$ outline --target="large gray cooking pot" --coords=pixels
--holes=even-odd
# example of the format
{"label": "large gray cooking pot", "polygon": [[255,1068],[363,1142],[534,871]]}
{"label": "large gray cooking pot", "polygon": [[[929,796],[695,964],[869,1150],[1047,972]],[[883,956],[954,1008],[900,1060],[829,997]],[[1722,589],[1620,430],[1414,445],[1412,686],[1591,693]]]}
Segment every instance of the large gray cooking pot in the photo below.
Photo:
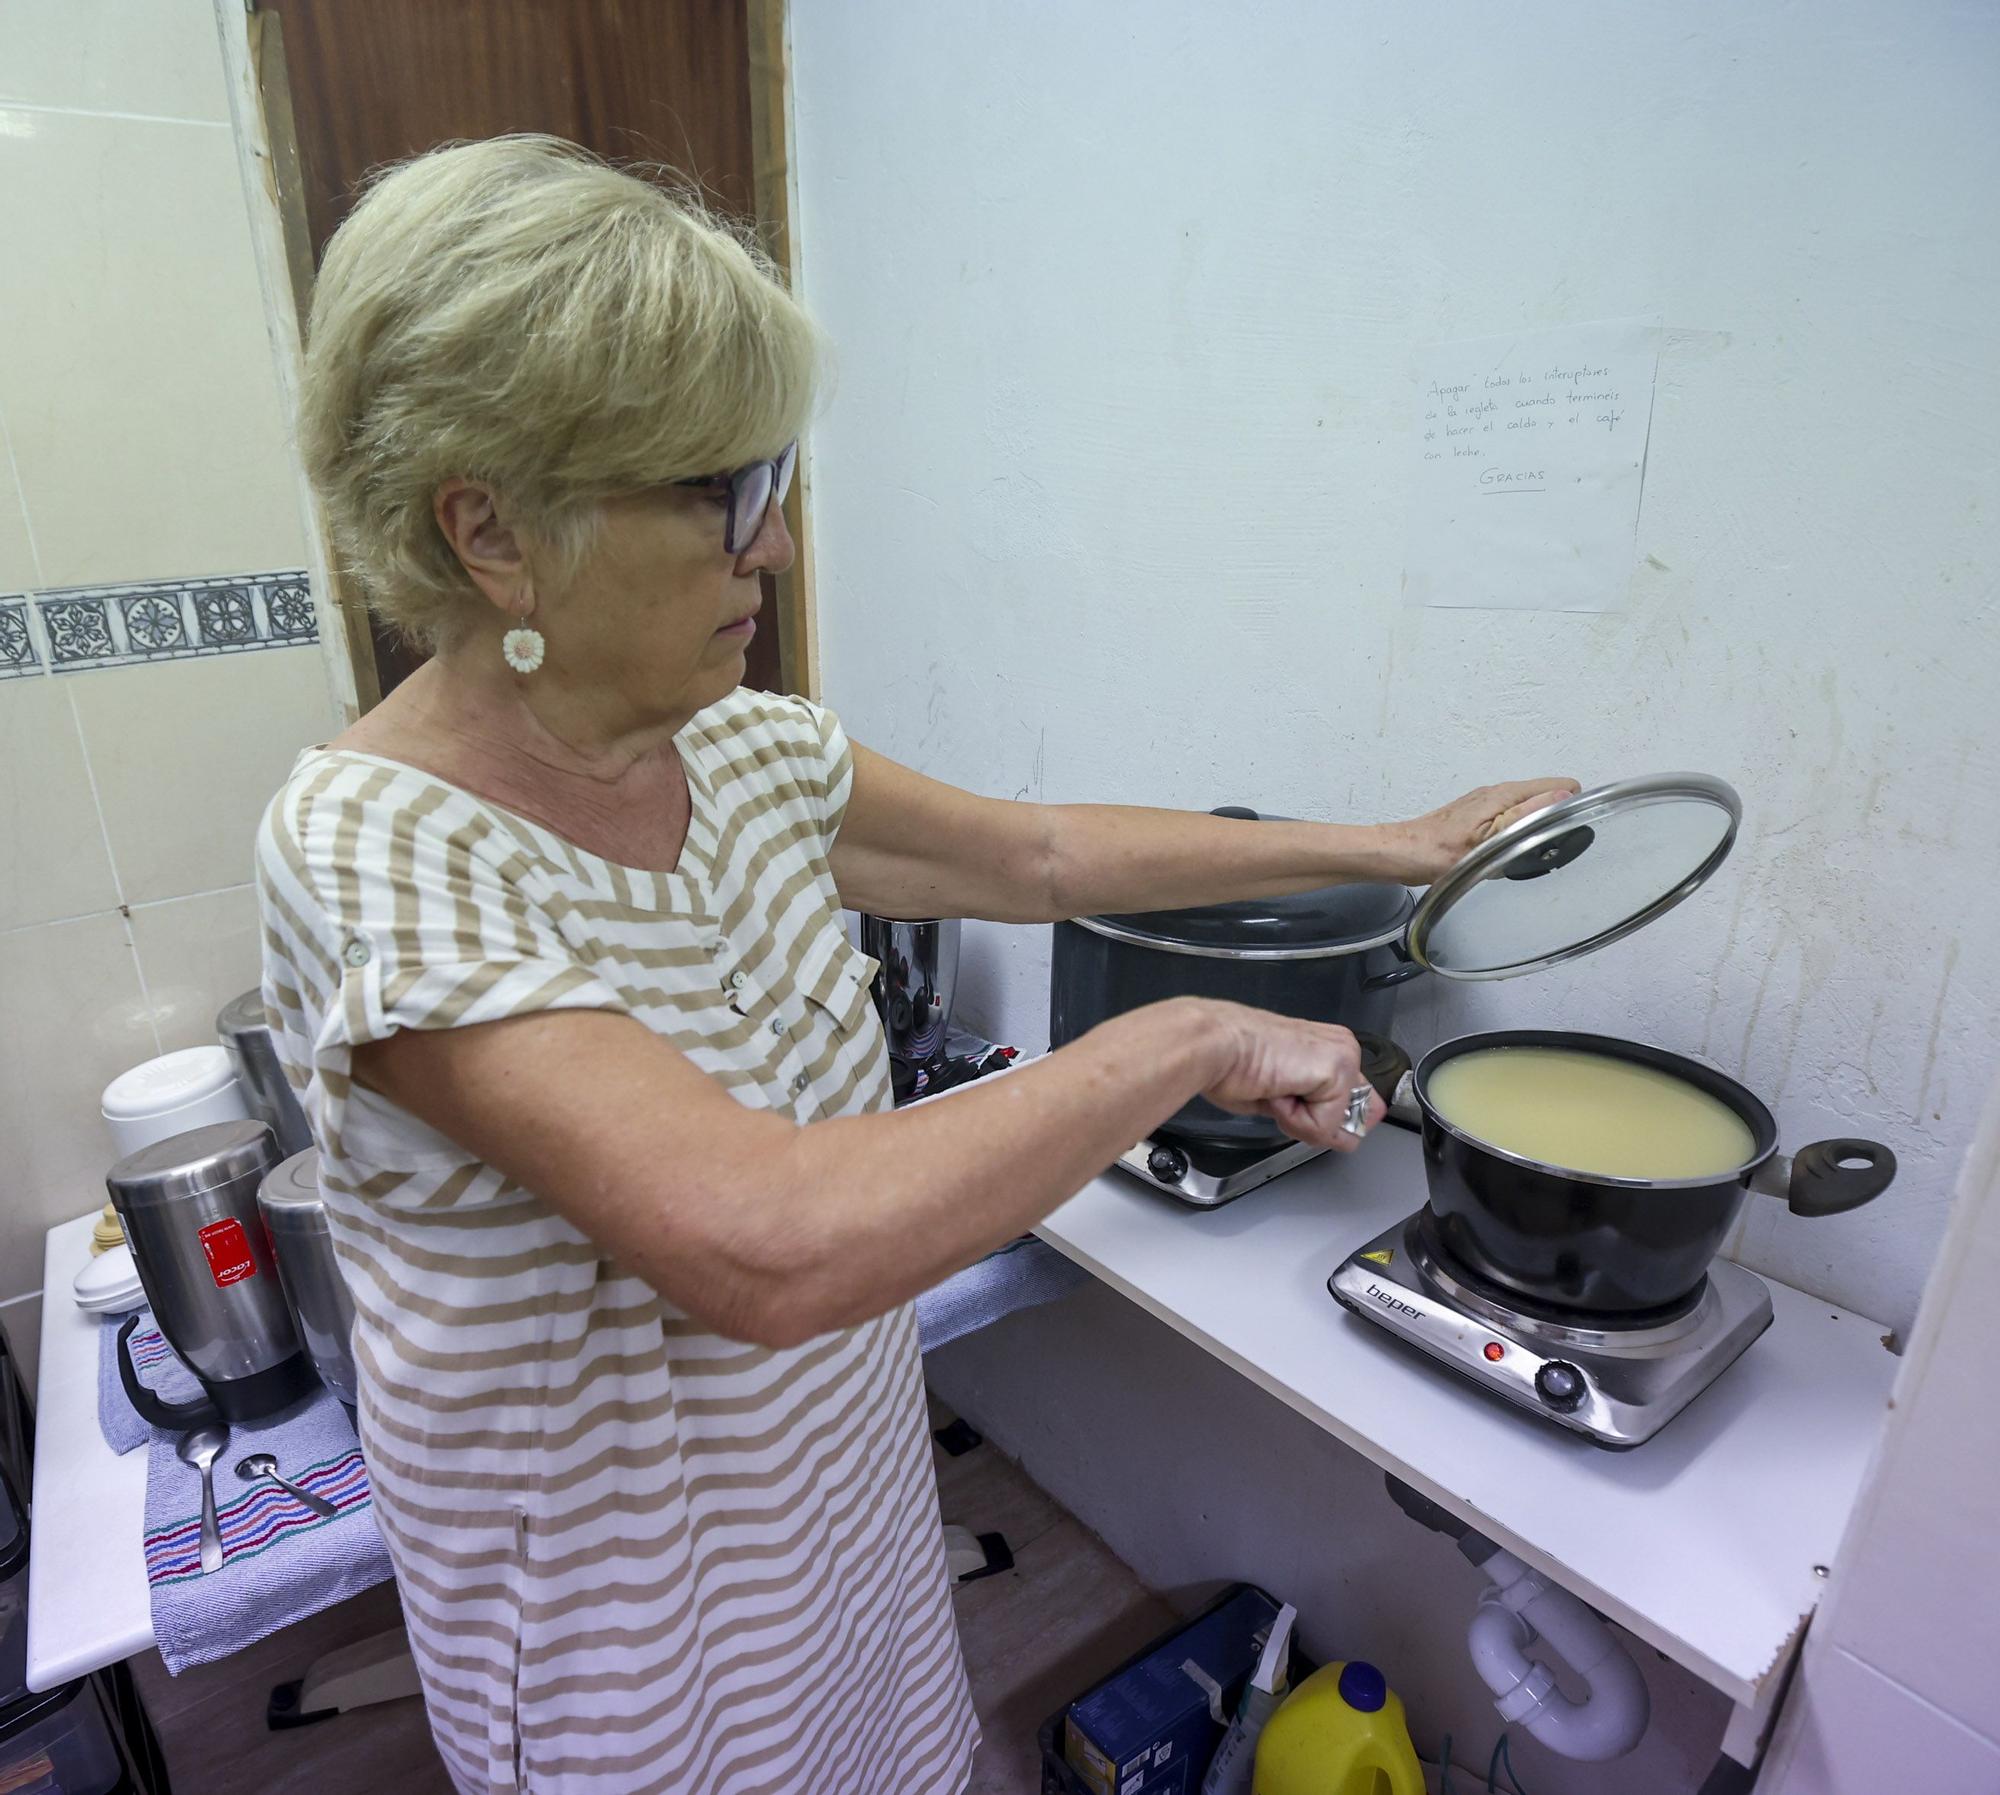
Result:
{"label": "large gray cooking pot", "polygon": [[[1399,884],[1350,884],[1275,898],[1233,902],[1177,911],[1083,917],[1055,924],[1051,962],[1050,1045],[1060,1047],[1112,1016],[1180,995],[1219,999],[1384,1037],[1392,1036],[1399,985],[1421,971],[1401,946],[1416,900]],[[1172,1116],[1158,1131],[1200,1143],[1249,1148],[1281,1145],[1289,1138],[1267,1117],[1233,1115],[1197,1097]],[[1214,813],[1256,822],[1257,812],[1232,806]]]}

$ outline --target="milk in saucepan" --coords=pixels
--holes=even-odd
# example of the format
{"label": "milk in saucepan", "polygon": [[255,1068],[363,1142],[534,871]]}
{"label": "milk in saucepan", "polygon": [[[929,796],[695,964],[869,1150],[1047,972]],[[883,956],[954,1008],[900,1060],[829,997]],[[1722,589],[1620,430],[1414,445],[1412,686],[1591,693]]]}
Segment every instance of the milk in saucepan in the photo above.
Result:
{"label": "milk in saucepan", "polygon": [[1588,1175],[1656,1180],[1727,1177],[1755,1157],[1755,1137],[1749,1124],[1724,1101],[1665,1070],[1635,1061],[1572,1049],[1520,1046],[1477,1050],[1454,1056],[1430,1073],[1426,1094],[1435,1113],[1452,1128],[1490,1147],[1550,1166]]}

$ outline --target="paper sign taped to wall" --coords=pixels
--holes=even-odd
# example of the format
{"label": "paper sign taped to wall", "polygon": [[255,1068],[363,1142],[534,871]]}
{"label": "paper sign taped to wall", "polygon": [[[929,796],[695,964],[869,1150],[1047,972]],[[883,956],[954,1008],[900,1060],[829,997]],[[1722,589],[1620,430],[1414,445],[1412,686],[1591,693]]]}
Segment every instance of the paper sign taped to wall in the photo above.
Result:
{"label": "paper sign taped to wall", "polygon": [[1632,564],[1657,360],[1658,326],[1650,320],[1581,324],[1440,345],[1421,352],[1415,483],[1405,558],[1405,597],[1415,605],[1601,612],[1622,608]]}

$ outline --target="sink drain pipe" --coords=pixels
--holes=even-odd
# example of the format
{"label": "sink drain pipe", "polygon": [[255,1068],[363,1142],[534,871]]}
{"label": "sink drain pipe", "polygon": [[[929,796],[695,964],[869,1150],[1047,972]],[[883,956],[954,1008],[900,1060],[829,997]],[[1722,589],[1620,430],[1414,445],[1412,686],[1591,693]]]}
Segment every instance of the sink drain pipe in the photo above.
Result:
{"label": "sink drain pipe", "polygon": [[[1388,1478],[1390,1494],[1411,1518],[1456,1540],[1462,1554],[1490,1578],[1468,1629],[1468,1645],[1476,1669],[1494,1696],[1499,1715],[1560,1755],[1582,1761],[1602,1761],[1629,1753],[1644,1734],[1650,1719],[1650,1697],[1637,1666],[1603,1621],[1588,1605],[1394,1477]],[[1537,1636],[1577,1674],[1588,1690],[1582,1702],[1571,1701],[1557,1686],[1552,1670],[1526,1655]]]}

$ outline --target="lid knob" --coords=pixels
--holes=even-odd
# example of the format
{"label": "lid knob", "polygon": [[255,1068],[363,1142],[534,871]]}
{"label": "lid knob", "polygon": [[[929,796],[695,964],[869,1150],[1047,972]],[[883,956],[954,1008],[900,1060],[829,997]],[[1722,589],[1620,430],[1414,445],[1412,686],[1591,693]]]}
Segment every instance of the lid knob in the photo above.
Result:
{"label": "lid knob", "polygon": [[1338,1692],[1349,1707],[1359,1712],[1376,1712],[1384,1707],[1388,1692],[1385,1678],[1378,1668],[1364,1661],[1350,1661],[1343,1666],[1338,1679]]}

